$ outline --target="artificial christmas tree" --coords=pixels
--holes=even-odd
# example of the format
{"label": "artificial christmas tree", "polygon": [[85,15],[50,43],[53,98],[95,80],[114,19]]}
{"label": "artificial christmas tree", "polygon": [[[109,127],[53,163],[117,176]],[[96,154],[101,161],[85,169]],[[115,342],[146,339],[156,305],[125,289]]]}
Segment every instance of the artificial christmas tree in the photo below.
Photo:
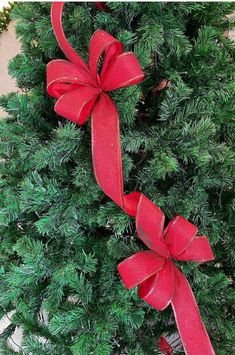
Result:
{"label": "artificial christmas tree", "polygon": [[[2,336],[2,352],[9,353],[6,340],[14,330],[14,325],[20,325],[24,330],[22,353],[105,354],[156,354],[156,338],[163,333],[171,334],[176,330],[170,309],[158,313],[138,298],[135,291],[128,292],[121,283],[115,267],[121,260],[146,247],[136,237],[133,221],[102,193],[92,174],[90,131],[89,124],[79,128],[53,113],[54,102],[45,95],[45,65],[52,58],[63,58],[53,35],[49,19],[49,5],[36,3],[21,6],[13,12],[20,21],[17,32],[22,39],[24,54],[17,57],[10,63],[10,70],[25,94],[5,96],[0,100],[11,115],[8,120],[1,122],[1,178],[2,196],[1,223],[2,235],[1,254],[2,274],[1,278],[2,290],[1,298],[2,314],[16,309],[11,325]],[[231,11],[232,4],[172,4],[109,3],[110,12],[100,12],[93,3],[67,4],[64,19],[64,28],[74,48],[87,60],[89,40],[95,29],[102,28],[123,42],[126,50],[134,50],[146,76],[143,84],[113,91],[111,95],[118,109],[122,138],[125,192],[142,191],[163,210],[168,220],[176,213],[180,213],[198,226],[201,233],[208,235],[216,257],[216,262],[200,265],[190,263],[179,266],[190,281],[215,349],[220,354],[232,353],[233,339],[231,306],[232,302],[232,272],[234,265],[232,249],[232,219],[234,215],[233,165],[234,157],[233,102],[234,88],[232,83],[233,45],[222,34],[226,27],[225,15]],[[166,77],[168,83],[163,91],[155,90]],[[39,317],[47,312],[48,322]]]}

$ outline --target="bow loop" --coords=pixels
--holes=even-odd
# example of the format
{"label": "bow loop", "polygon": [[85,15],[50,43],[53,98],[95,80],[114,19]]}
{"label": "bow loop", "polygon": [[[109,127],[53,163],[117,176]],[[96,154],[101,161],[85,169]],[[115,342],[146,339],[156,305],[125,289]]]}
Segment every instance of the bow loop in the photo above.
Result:
{"label": "bow loop", "polygon": [[173,219],[171,221],[168,225],[165,231],[165,241],[169,249],[171,256],[175,258],[185,250],[189,245],[197,234],[198,228],[183,217],[178,215]]}
{"label": "bow loop", "polygon": [[165,260],[152,251],[141,251],[128,258],[121,262],[118,266],[118,270],[126,287],[129,289],[131,289],[138,285],[150,277],[158,272],[163,267]]}
{"label": "bow loop", "polygon": [[164,234],[163,233],[165,217],[161,209],[154,204],[145,195],[141,194],[140,200],[138,206],[136,218],[136,227],[139,238],[144,242],[146,246],[155,251],[160,255],[164,257],[170,257],[169,252],[163,238]]}
{"label": "bow loop", "polygon": [[101,86],[104,91],[110,91],[128,86],[137,84],[144,79],[144,74],[142,70],[134,53],[130,52],[125,53],[121,54],[112,61],[111,61],[107,67],[104,71],[102,69],[101,78]]}
{"label": "bow loop", "polygon": [[92,36],[90,41],[89,54],[89,67],[93,78],[97,78],[98,70],[98,63],[104,53],[104,59],[101,72],[101,76],[104,76],[106,70],[112,60],[122,53],[123,49],[122,43],[120,42],[104,30],[97,30]]}
{"label": "bow loop", "polygon": [[165,309],[168,306],[172,299],[175,287],[173,266],[171,261],[167,260],[165,263],[163,268],[156,274],[144,281],[139,285],[138,293],[139,297],[145,300],[149,304],[153,307],[160,311]]}
{"label": "bow loop", "polygon": [[56,98],[58,98],[62,95],[69,91],[76,89],[82,85],[87,85],[94,86],[96,85],[94,81],[87,72],[82,69],[78,69],[78,67],[72,63],[66,60],[54,60],[49,62],[47,66],[47,90],[50,95]]}
{"label": "bow loop", "polygon": [[100,88],[95,88],[84,86],[77,89],[67,93],[60,97],[57,101],[54,108],[57,113],[62,116],[80,125],[84,123],[90,115],[91,111],[100,92]]}
{"label": "bow loop", "polygon": [[208,240],[206,236],[201,236],[194,238],[192,241],[184,251],[175,258],[178,260],[183,261],[187,261],[204,262],[214,260],[214,256]]}

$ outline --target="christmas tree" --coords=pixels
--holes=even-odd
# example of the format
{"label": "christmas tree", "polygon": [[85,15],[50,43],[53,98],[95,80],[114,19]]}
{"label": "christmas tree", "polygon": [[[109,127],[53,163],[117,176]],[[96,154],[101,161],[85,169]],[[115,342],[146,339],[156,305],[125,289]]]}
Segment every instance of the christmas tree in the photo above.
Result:
{"label": "christmas tree", "polygon": [[[1,105],[8,113],[8,118],[0,121],[1,159],[0,173],[1,193],[0,227],[1,231],[0,258],[1,263],[0,284],[0,318],[11,311],[11,323],[0,337],[0,354],[14,354],[8,342],[18,325],[23,329],[23,339],[19,350],[21,354],[54,354],[103,355],[114,354],[147,355],[159,353],[155,342],[161,334],[172,335],[177,331],[171,308],[158,312],[138,298],[136,290],[128,291],[124,286],[117,271],[117,264],[146,246],[137,238],[133,219],[129,217],[103,193],[94,178],[91,157],[90,124],[79,127],[54,113],[54,101],[45,90],[46,64],[52,59],[64,57],[57,44],[50,22],[50,3],[28,3],[15,6],[13,15],[18,21],[16,30],[22,44],[22,53],[9,62],[9,71],[23,91],[3,96],[0,100]],[[119,112],[125,186],[125,192],[142,191],[163,210],[169,221],[177,212],[197,225],[201,235],[207,235],[217,260],[205,264],[179,263],[180,268],[189,280],[216,353],[223,355],[234,353],[233,275],[235,259],[233,238],[235,210],[234,175],[235,142],[234,121],[234,44],[224,33],[231,25],[227,17],[235,6],[229,3],[107,3],[107,8],[101,9],[93,3],[67,3],[64,11],[63,25],[69,41],[82,57],[87,61],[90,37],[96,29],[104,29],[124,44],[126,51],[134,51],[145,74],[145,79],[141,84],[110,92]]]}

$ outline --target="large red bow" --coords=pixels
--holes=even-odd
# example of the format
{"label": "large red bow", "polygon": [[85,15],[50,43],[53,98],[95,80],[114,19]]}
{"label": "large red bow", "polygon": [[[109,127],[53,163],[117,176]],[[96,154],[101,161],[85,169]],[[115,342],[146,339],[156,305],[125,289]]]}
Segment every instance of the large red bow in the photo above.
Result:
{"label": "large red bow", "polygon": [[164,232],[164,224],[165,218],[163,212],[145,196],[141,195],[137,210],[136,221],[136,225],[138,236],[151,250],[138,252],[125,260],[118,265],[118,269],[121,276],[126,287],[130,289],[138,285],[138,291],[139,297],[158,310],[163,310],[171,303],[174,311],[177,324],[186,353],[193,355],[201,354],[206,355],[215,354],[202,321],[194,296],[186,278],[176,266],[172,260],[203,262],[213,260],[214,256],[206,236],[195,237],[198,230],[196,226],[189,222],[181,216],[175,217],[168,225]]}

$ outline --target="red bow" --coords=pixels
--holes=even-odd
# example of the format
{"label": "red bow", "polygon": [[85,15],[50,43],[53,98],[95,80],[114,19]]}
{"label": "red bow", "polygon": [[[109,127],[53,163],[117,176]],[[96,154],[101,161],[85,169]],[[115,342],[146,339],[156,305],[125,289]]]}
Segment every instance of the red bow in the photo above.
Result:
{"label": "red bow", "polygon": [[191,289],[186,278],[176,266],[172,260],[203,262],[213,260],[214,256],[206,236],[195,237],[198,230],[196,226],[189,222],[181,216],[175,217],[168,225],[164,232],[164,224],[165,218],[163,212],[145,196],[141,195],[137,210],[136,223],[137,232],[139,237],[151,250],[138,252],[132,256],[126,259],[118,265],[118,269],[126,288],[131,289],[138,285],[138,295],[149,304],[158,310],[164,310],[171,302],[183,344],[186,352],[191,355],[196,355],[201,354],[205,355],[214,354],[209,338],[204,328],[196,302]]}
{"label": "red bow", "polygon": [[[128,86],[133,85],[143,80],[144,76],[136,57],[133,52],[127,52],[123,53],[123,44],[103,30],[97,30],[91,38],[89,52],[89,66],[76,54],[70,58],[71,62],[64,60],[54,60],[49,63],[47,67],[47,89],[49,94],[58,99],[55,106],[55,111],[60,115],[80,125],[84,123],[90,115],[95,106],[98,99],[102,95],[109,105],[112,100],[105,92]],[[103,67],[99,75],[98,71],[98,63],[104,53]]]}

